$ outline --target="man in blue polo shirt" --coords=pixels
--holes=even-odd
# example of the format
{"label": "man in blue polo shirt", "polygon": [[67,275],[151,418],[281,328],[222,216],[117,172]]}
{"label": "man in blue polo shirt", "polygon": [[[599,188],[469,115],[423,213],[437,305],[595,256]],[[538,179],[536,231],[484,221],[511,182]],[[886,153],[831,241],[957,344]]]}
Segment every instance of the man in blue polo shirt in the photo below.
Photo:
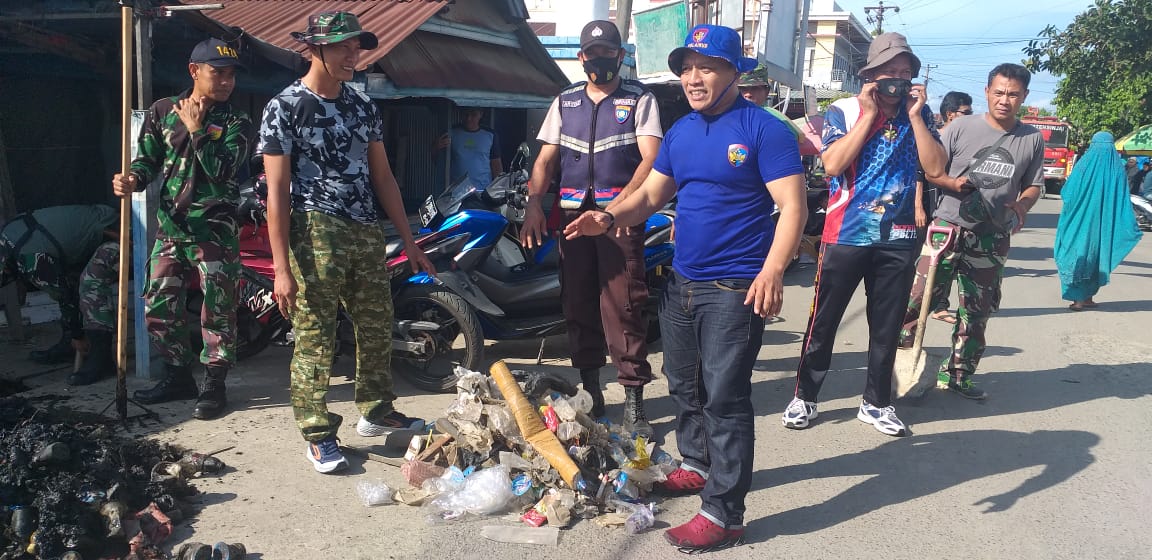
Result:
{"label": "man in blue polo shirt", "polygon": [[861,280],[865,282],[869,331],[867,381],[857,417],[886,435],[905,436],[909,432],[890,406],[892,372],[903,315],[912,283],[918,246],[915,220],[918,166],[933,177],[942,173],[945,157],[930,108],[925,105],[927,95],[923,85],[913,85],[910,79],[918,75],[921,64],[900,33],[885,33],[875,37],[869,49],[867,65],[859,72],[866,82],[858,96],[835,101],[826,111],[822,158],[828,176],[832,178],[813,306],[798,369],[796,393],[781,419],[785,428],[804,429],[817,417],[817,397],[830,365],[836,332],[843,315]]}
{"label": "man in blue polo shirt", "polygon": [[[611,228],[639,224],[678,194],[676,251],[671,278],[661,304],[660,320],[669,393],[678,406],[677,446],[684,460],[661,487],[666,493],[701,493],[701,512],[685,524],[665,531],[667,540],[685,552],[702,552],[742,544],[745,501],[751,482],[754,440],[753,411],[750,398],[752,368],[760,347],[765,317],[777,315],[782,302],[782,273],[797,248],[806,215],[804,175],[796,139],[784,123],[741,97],[735,80],[757,65],[754,59],[742,57],[741,39],[732,29],[700,24],[669,57],[669,68],[678,76],[693,112],[680,119],[668,132],[651,172],[637,191],[607,211],[589,210],[564,229],[568,238],[601,235]],[[773,203],[781,209],[778,224],[770,219]]]}

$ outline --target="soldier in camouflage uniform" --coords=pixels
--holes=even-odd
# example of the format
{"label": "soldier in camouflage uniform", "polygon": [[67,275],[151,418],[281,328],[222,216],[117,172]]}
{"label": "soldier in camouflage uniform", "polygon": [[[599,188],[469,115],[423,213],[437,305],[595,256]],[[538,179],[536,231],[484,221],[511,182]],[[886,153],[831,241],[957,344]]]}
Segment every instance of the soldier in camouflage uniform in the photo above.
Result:
{"label": "soldier in camouflage uniform", "polygon": [[268,186],[269,234],[276,272],[275,294],[280,310],[294,324],[295,350],[291,366],[291,397],[295,419],[307,443],[306,455],[318,472],[330,473],[347,465],[335,438],[342,418],[327,411],[325,397],[329,386],[339,305],[343,304],[355,324],[357,367],[354,399],[361,415],[355,430],[362,436],[380,436],[397,429],[422,429],[423,422],[395,411],[390,361],[393,316],[388,275],[379,262],[386,245],[376,205],[382,206],[404,241],[413,270],[435,272],[422,250],[415,245],[382,140],[382,115],[370,99],[342,82],[352,78],[361,50],[377,47],[376,35],[362,31],[355,15],[345,12],[326,12],[309,17],[307,31],[292,36],[307,45],[312,58],[308,73],[272,99],[264,110],[260,135]]}
{"label": "soldier in camouflage uniform", "polygon": [[[132,162],[128,175],[116,174],[112,184],[118,197],[143,189],[162,172],[163,183],[157,216],[159,230],[150,261],[146,314],[150,339],[166,365],[166,376],[150,389],[135,392],[134,397],[145,404],[195,398],[194,418],[209,419],[218,416],[226,405],[225,378],[235,359],[236,281],[240,271],[236,209],[239,197],[235,176],[247,161],[254,128],[249,116],[227,103],[235,84],[236,68],[241,67],[236,50],[220,40],[209,39],[195,46],[187,68],[194,82],[193,88],[177,96],[156,101],[149,110],[139,140],[139,156]],[[201,324],[204,346],[200,359],[207,369],[199,389],[190,371],[196,357],[190,348],[185,309],[188,281],[198,273],[203,297]]]}
{"label": "soldier in camouflage uniform", "polygon": [[29,359],[39,363],[67,363],[72,361],[75,351],[84,349],[91,341],[86,337],[81,320],[77,284],[82,266],[105,237],[115,234],[110,228],[118,222],[117,209],[104,205],[66,205],[44,208],[18,215],[0,229],[0,265],[3,269],[1,284],[19,279],[49,295],[60,306],[62,333],[61,339],[49,349],[33,351]]}
{"label": "soldier in camouflage uniform", "polygon": [[86,336],[89,342],[89,351],[84,363],[69,379],[71,385],[85,385],[114,374],[116,369],[113,347],[116,316],[115,306],[119,276],[119,242],[109,241],[99,246],[81,273],[79,285],[79,310]]}
{"label": "soldier in camouflage uniform", "polygon": [[[1018,120],[1016,116],[1027,95],[1031,75],[1023,66],[1005,63],[997,66],[989,74],[985,91],[989,112],[982,115],[968,115],[954,119],[944,131],[943,138],[948,163],[945,175],[927,178],[945,189],[935,215],[935,225],[953,230],[952,242],[943,251],[933,287],[925,288],[928,259],[920,257],[900,340],[901,347],[911,347],[915,333],[923,294],[928,289],[930,302],[946,296],[947,280],[955,274],[959,287],[959,307],[953,334],[951,355],[939,366],[938,387],[971,399],[984,399],[987,393],[974,385],[972,378],[986,348],[985,333],[990,316],[998,310],[1001,300],[1002,273],[1011,244],[1011,235],[1021,229],[1027,214],[1042,193],[1044,140],[1039,130]],[[933,234],[924,243],[939,243]]]}

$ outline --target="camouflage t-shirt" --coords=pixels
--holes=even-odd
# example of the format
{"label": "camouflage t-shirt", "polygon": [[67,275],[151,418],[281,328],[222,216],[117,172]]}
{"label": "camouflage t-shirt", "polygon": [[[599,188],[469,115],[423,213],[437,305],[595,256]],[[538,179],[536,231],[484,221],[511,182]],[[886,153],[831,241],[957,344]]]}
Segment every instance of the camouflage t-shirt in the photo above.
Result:
{"label": "camouflage t-shirt", "polygon": [[368,97],[343,83],[338,99],[324,99],[297,80],[270,101],[264,111],[260,133],[260,153],[291,156],[291,206],[294,211],[317,211],[366,224],[376,223],[378,219],[377,198],[370,181],[368,169],[368,145],[382,139],[382,117],[377,107]]}
{"label": "camouflage t-shirt", "polygon": [[164,172],[157,217],[160,238],[187,242],[235,240],[237,236],[236,209],[240,197],[235,178],[237,171],[245,166],[248,160],[254,126],[248,115],[226,103],[214,103],[205,115],[200,132],[190,134],[176,112],[177,102],[191,95],[190,89],[180,95],[155,101],[149,110],[140,133],[138,154],[129,171],[137,177],[139,189],[143,190],[157,175]]}

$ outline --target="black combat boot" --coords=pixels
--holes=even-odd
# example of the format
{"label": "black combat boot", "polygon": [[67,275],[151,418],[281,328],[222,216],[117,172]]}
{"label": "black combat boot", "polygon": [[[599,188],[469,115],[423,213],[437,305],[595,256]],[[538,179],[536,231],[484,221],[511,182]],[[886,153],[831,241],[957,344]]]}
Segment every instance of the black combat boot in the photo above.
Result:
{"label": "black combat boot", "polygon": [[652,440],[654,432],[646,417],[643,404],[643,386],[625,386],[624,415],[622,425],[624,432],[636,436],[642,436],[648,441]]}
{"label": "black combat boot", "polygon": [[581,369],[580,374],[583,389],[590,394],[593,400],[592,408],[589,415],[594,419],[599,419],[605,415],[605,403],[600,381],[600,368],[594,368],[592,369]]}
{"label": "black combat boot", "polygon": [[72,346],[71,337],[67,328],[62,326],[62,333],[61,337],[54,345],[42,350],[34,350],[29,353],[29,359],[34,362],[41,364],[59,364],[72,362],[76,353]]}
{"label": "black combat boot", "polygon": [[116,374],[116,365],[113,354],[113,335],[112,331],[96,330],[86,330],[86,337],[89,343],[89,352],[81,368],[72,374],[68,380],[69,385],[77,386],[91,384],[104,378]]}
{"label": "black combat boot", "polygon": [[195,406],[193,416],[198,419],[206,420],[216,418],[225,408],[227,403],[225,385],[228,369],[224,367],[214,366],[206,366],[205,374]]}
{"label": "black combat boot", "polygon": [[189,367],[165,364],[166,376],[149,389],[135,391],[133,395],[135,400],[142,404],[157,404],[177,400],[185,400],[195,398],[200,394],[197,385]]}

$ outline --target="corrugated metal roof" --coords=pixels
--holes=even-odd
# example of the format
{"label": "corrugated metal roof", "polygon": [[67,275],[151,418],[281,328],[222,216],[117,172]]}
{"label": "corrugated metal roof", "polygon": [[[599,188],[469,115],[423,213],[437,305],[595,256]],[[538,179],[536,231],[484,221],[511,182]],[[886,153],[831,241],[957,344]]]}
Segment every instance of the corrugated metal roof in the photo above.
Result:
{"label": "corrugated metal roof", "polygon": [[[278,47],[299,52],[305,51],[306,47],[292,38],[289,32],[306,30],[308,15],[327,11],[346,11],[357,15],[363,28],[376,34],[379,40],[378,48],[362,53],[357,69],[363,71],[388,53],[424,22],[449,4],[446,0],[427,0],[404,2],[390,1],[340,0],[216,0],[224,5],[223,9],[204,11],[203,15],[227,25],[242,28],[246,33]],[[182,0],[182,4],[198,3],[192,0]]]}
{"label": "corrugated metal roof", "polygon": [[[453,88],[501,92],[514,91],[526,94],[552,97],[563,87],[528,61],[517,49],[420,31],[416,31],[378,63],[393,82],[404,88],[441,88],[449,85]],[[463,49],[467,49],[467,56],[459,56]]]}

